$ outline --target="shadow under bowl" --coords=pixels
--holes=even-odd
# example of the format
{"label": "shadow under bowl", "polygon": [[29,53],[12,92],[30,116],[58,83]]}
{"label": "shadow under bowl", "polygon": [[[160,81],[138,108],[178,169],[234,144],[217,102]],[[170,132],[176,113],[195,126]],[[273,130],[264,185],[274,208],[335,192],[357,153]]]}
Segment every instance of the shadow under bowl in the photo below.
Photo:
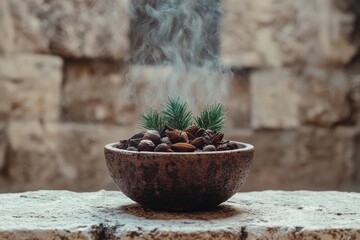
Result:
{"label": "shadow under bowl", "polygon": [[113,143],[106,145],[104,150],[107,165],[110,175],[123,193],[131,199],[143,206],[154,210],[177,211],[194,211],[210,209],[215,207],[225,201],[238,192],[244,183],[246,178],[249,173],[254,153],[254,147],[249,144],[237,142],[239,149],[234,150],[210,152],[172,153],[138,152],[119,149],[115,147],[117,143]]}

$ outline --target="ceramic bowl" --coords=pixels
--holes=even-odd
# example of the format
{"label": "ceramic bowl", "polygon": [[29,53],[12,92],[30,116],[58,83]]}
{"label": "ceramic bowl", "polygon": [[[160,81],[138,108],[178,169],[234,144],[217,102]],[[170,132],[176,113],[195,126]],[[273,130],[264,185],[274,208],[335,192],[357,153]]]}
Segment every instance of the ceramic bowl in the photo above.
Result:
{"label": "ceramic bowl", "polygon": [[105,156],[108,169],[111,176],[122,192],[131,199],[143,206],[150,209],[172,211],[192,211],[209,209],[215,207],[228,199],[236,193],[243,185],[249,173],[252,162],[254,151],[254,147],[249,144],[237,142],[239,149],[234,150],[210,152],[172,153],[138,152],[119,149],[115,147],[117,143],[112,143],[105,146]]}

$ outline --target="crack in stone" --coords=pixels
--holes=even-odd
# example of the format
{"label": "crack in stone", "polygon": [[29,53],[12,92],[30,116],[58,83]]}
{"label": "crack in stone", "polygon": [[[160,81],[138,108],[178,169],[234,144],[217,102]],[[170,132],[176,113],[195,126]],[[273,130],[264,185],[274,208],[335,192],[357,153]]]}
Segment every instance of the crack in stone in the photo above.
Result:
{"label": "crack in stone", "polygon": [[5,140],[5,152],[3,153],[4,155],[4,162],[2,168],[0,168],[0,173],[5,179],[9,180],[10,178],[9,170],[10,166],[10,162],[12,158],[13,152],[14,152],[11,148],[7,134],[5,132],[4,142]]}
{"label": "crack in stone", "polygon": [[248,232],[246,231],[246,227],[241,227],[240,239],[242,240],[246,240],[248,237]]}
{"label": "crack in stone", "polygon": [[114,225],[113,227],[105,226],[105,225],[101,223],[99,226],[94,225],[91,227],[92,229],[91,233],[93,236],[95,240],[115,240],[116,238],[115,234],[116,228]]}
{"label": "crack in stone", "polygon": [[357,107],[358,104],[356,100],[353,95],[356,93],[354,92],[360,91],[360,86],[355,86],[357,85],[353,86],[350,86],[349,92],[347,93],[346,98],[346,105],[348,106],[349,110],[347,114],[344,118],[339,120],[336,122],[332,124],[331,128],[335,128],[339,126],[352,126],[356,125],[356,115],[358,110]]}

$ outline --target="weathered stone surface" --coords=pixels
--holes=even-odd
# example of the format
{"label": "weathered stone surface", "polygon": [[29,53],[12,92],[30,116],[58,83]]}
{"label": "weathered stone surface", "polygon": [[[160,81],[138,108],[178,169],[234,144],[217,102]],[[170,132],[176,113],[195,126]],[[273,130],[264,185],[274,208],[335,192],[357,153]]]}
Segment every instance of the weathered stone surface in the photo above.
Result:
{"label": "weathered stone surface", "polygon": [[[296,145],[296,162],[293,162],[293,170],[292,174],[289,174],[289,182],[292,183],[294,189],[299,188],[303,185],[307,185],[313,189],[337,189],[348,182],[352,181],[354,172],[354,161],[353,163],[354,146],[353,139],[354,141],[355,128],[350,128],[342,127],[333,130],[305,128],[300,129]],[[292,164],[289,160],[288,163]]]}
{"label": "weathered stone surface", "polygon": [[91,63],[73,62],[66,63],[65,74],[66,81],[64,86],[63,105],[63,114],[65,119],[70,120],[79,121],[108,122],[120,124],[134,124],[136,117],[135,104],[137,100],[134,92],[132,92],[131,85],[125,79],[125,69],[122,65],[119,69],[114,63],[89,62]]}
{"label": "weathered stone surface", "polygon": [[300,78],[294,74],[290,69],[269,69],[268,70],[258,71],[251,74],[251,102],[252,106],[251,111],[251,126],[256,129],[259,128],[294,128],[300,125],[298,110],[299,112],[300,97],[297,85]]}
{"label": "weathered stone surface", "polygon": [[276,189],[290,190],[301,189],[321,190],[338,189],[350,184],[354,178],[356,162],[354,140],[356,129],[352,128],[338,128],[331,130],[327,129],[307,128],[300,128],[296,130],[278,131],[271,130],[251,131],[232,131],[225,132],[228,139],[246,142],[255,145],[255,154],[252,168],[246,184],[243,189],[245,191],[253,190]]}
{"label": "weathered stone surface", "polygon": [[299,112],[299,117],[302,123],[306,124],[324,126],[331,126],[342,121],[345,121],[350,112],[350,106],[348,100],[348,96],[350,92],[350,85],[346,75],[345,75],[344,71],[338,70],[330,70],[309,68],[305,72],[301,73],[302,78],[299,82],[300,87],[301,101]]}
{"label": "weathered stone surface", "polygon": [[350,112],[351,110],[351,118],[350,120],[354,122],[357,126],[360,126],[360,72],[354,74],[350,74],[349,78],[351,79],[350,86],[350,92],[349,94],[351,107]]}
{"label": "weathered stone surface", "polygon": [[222,2],[224,9],[224,19],[222,20],[221,49],[224,63],[229,66],[246,67],[254,67],[271,66],[276,67],[292,65],[341,65],[348,62],[356,52],[356,45],[349,43],[349,27],[352,23],[352,16],[344,14],[341,10],[336,8],[331,1],[325,0],[319,0],[315,1],[309,0],[305,1],[299,0],[273,0],[269,1],[253,0],[223,0]]}
{"label": "weathered stone surface", "polygon": [[360,206],[355,203],[360,201],[360,193],[328,192],[314,192],[302,191],[292,192],[272,191],[245,193],[238,193],[228,201],[212,211],[185,213],[156,212],[143,208],[136,204],[119,192],[109,192],[103,191],[92,193],[77,193],[65,191],[40,191],[14,194],[0,194],[0,238],[5,239],[138,239],[264,239],[272,240],[279,239],[327,239],[331,240],[340,239],[358,239],[360,235]]}
{"label": "weathered stone surface", "polygon": [[57,0],[53,1],[37,0],[21,1],[23,0],[9,0],[15,31],[14,46],[15,51],[54,53],[63,56],[74,58],[100,58],[115,59],[127,57],[129,46],[128,35],[128,31],[130,23],[127,12],[128,4],[127,0],[102,1],[82,0]]}
{"label": "weathered stone surface", "polygon": [[[7,136],[9,140],[8,147],[7,164],[4,170],[6,176],[10,183],[7,190],[12,192],[39,189],[70,189],[78,191],[88,190],[96,190],[104,188],[114,189],[114,185],[108,174],[103,153],[103,148],[105,144],[128,138],[136,131],[131,127],[121,127],[98,125],[48,123],[42,124],[38,122],[11,122],[8,127]],[[0,189],[1,192],[7,189]]]}
{"label": "weathered stone surface", "polygon": [[5,149],[6,145],[5,132],[5,123],[1,122],[0,123],[0,174],[5,164]]}
{"label": "weathered stone surface", "polygon": [[0,53],[5,52],[11,51],[14,38],[14,29],[12,19],[9,13],[9,9],[8,0],[2,0],[0,3],[0,37],[1,35],[0,42]]}
{"label": "weathered stone surface", "polygon": [[58,57],[39,55],[19,54],[7,55],[0,56],[0,119],[32,119],[57,120],[59,116],[60,102],[60,95],[62,76],[62,60]]}
{"label": "weathered stone surface", "polygon": [[234,71],[234,78],[230,80],[229,87],[229,93],[228,102],[225,103],[225,106],[227,106],[227,125],[235,128],[240,127],[250,127],[250,114],[251,110],[250,93],[250,85],[247,71],[241,72],[243,71]]}
{"label": "weathered stone surface", "polygon": [[251,102],[252,106],[251,110],[251,126],[256,129],[261,128],[282,129],[295,128],[301,125],[308,125],[329,127],[345,121],[349,118],[351,109],[348,97],[350,90],[350,84],[343,70],[331,70],[320,68],[310,68],[300,71],[290,68],[284,68],[282,69],[267,69],[254,72],[251,76]]}

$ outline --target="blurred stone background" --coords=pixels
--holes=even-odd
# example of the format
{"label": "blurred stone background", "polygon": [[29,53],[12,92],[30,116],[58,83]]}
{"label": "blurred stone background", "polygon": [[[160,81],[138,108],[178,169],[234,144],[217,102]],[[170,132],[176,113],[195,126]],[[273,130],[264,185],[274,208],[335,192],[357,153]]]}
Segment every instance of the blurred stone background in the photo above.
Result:
{"label": "blurred stone background", "polygon": [[[228,123],[225,131],[227,138],[252,143],[256,148],[255,159],[251,174],[243,190],[281,189],[346,190],[360,191],[360,47],[359,43],[360,15],[360,4],[353,0],[220,0],[224,11],[221,21],[221,32],[218,41],[223,64],[233,70],[234,76],[230,83],[229,101],[225,103],[228,110]],[[103,154],[103,145],[131,136],[136,130],[136,118],[140,108],[135,96],[146,90],[148,82],[154,81],[153,71],[156,66],[143,66],[141,85],[130,88],[126,78],[134,66],[130,63],[132,26],[128,10],[131,0],[111,0],[103,1],[81,0],[0,0],[0,192],[14,192],[41,189],[66,189],[80,191],[91,191],[101,189],[116,189],[106,170]],[[116,14],[111,14],[113,9],[117,9]]]}

